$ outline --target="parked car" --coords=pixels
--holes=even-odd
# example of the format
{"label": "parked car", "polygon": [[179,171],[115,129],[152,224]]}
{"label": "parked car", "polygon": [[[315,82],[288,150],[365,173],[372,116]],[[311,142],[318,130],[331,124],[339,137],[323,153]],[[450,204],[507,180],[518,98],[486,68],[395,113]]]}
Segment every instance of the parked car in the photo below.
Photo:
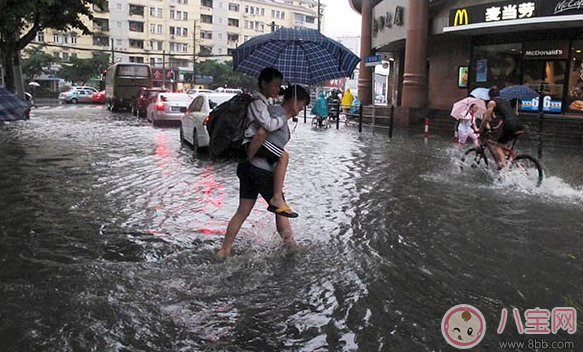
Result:
{"label": "parked car", "polygon": [[95,88],[90,86],[75,86],[70,88],[83,89],[93,91],[95,93],[99,91]]}
{"label": "parked car", "polygon": [[156,97],[147,107],[146,112],[148,120],[152,122],[154,126],[158,126],[165,122],[172,123],[179,123],[182,115],[181,108],[186,109],[191,102],[191,100],[187,93],[177,93],[161,92]]}
{"label": "parked car", "polygon": [[106,100],[106,94],[104,89],[103,91],[97,92],[92,95],[92,102],[98,104],[105,104]]}
{"label": "parked car", "polygon": [[207,150],[210,140],[206,125],[208,121],[210,112],[217,106],[227,101],[237,94],[231,93],[223,93],[214,92],[210,93],[198,93],[184,114],[181,119],[180,140],[191,145],[195,152],[201,153]]}
{"label": "parked car", "polygon": [[95,91],[88,89],[73,88],[65,92],[60,93],[58,99],[62,102],[75,104],[80,103],[91,103],[93,94],[97,91]]}
{"label": "parked car", "polygon": [[187,94],[191,95],[195,95],[199,93],[212,93],[213,91],[209,89],[189,89],[187,92]]}
{"label": "parked car", "polygon": [[132,101],[130,106],[132,114],[139,117],[146,117],[146,110],[148,106],[152,101],[156,99],[157,95],[161,92],[168,92],[168,90],[164,88],[158,87],[146,88],[148,87],[144,87],[139,90],[137,97]]}
{"label": "parked car", "polygon": [[216,92],[225,93],[230,93],[239,94],[244,92],[240,89],[232,88],[226,88],[220,87],[215,90]]}

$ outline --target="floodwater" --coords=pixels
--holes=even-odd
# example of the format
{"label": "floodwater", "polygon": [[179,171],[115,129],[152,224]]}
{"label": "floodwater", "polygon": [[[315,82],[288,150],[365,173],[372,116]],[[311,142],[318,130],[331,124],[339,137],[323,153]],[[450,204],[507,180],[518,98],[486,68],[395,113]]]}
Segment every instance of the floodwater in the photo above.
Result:
{"label": "floodwater", "polygon": [[[579,151],[545,151],[546,178],[541,188],[531,189],[482,175],[460,173],[457,163],[458,152],[450,142],[435,138],[424,145],[422,135],[398,129],[390,142],[385,134],[345,126],[320,131],[300,122],[289,145],[291,161],[286,184],[286,198],[300,217],[291,222],[302,251],[292,254],[284,250],[265,202],[259,201],[235,242],[235,256],[222,262],[213,255],[221,245],[225,227],[237,207],[238,187],[234,164],[213,162],[180,145],[177,128],[154,128],[126,113],[114,114],[97,106],[70,106],[33,110],[32,120],[0,127],[0,351],[452,351],[439,328],[445,311],[458,304],[470,304],[482,312],[488,325],[482,341],[473,351],[499,351],[499,342],[543,338],[549,342],[574,342],[576,351],[583,348],[583,330],[571,335],[562,330],[550,335],[520,335],[511,316],[502,334],[496,333],[502,310],[518,308],[523,317],[527,309],[582,306],[583,302],[583,159]],[[527,347],[509,350],[533,351]],[[525,153],[536,151],[525,145]]]}

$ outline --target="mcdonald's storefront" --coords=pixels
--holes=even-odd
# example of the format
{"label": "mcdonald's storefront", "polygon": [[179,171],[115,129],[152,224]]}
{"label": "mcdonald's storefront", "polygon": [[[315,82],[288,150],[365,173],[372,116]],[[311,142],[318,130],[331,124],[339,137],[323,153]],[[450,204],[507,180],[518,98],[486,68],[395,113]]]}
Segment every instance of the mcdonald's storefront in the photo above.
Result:
{"label": "mcdonald's storefront", "polygon": [[[583,0],[518,0],[496,1],[472,0],[432,0],[429,6],[427,49],[427,108],[449,110],[453,102],[467,96],[475,88],[496,85],[500,87],[523,84],[538,90],[542,81],[546,82],[543,101],[543,110],[550,116],[562,117],[566,115],[583,118]],[[372,50],[394,59],[394,69],[389,77],[389,100],[399,107],[401,91],[399,83],[403,81],[405,45],[416,45],[406,39],[406,33],[400,32],[394,26],[376,31],[372,22]],[[405,8],[404,18],[409,21],[416,17],[408,14],[407,1],[384,0],[373,6],[373,22],[398,5]],[[538,111],[539,102],[538,98],[531,100],[523,100],[521,109],[524,113]]]}

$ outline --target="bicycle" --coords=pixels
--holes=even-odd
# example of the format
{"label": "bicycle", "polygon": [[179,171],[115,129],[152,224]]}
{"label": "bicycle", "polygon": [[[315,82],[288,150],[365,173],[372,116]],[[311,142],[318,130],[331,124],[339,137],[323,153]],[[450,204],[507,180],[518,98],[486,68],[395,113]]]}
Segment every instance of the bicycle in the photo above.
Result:
{"label": "bicycle", "polygon": [[[497,143],[490,132],[488,132],[479,145],[481,146],[468,149],[461,158],[461,163],[460,167],[462,171],[467,168],[476,169],[481,169],[484,171],[494,171],[490,168],[495,166],[497,171],[502,170],[502,165],[499,160],[496,151],[496,147]],[[514,174],[519,173],[522,180],[529,180],[534,186],[538,187],[542,184],[544,176],[541,165],[537,158],[527,154],[517,154],[514,148],[517,140],[515,137],[510,147],[506,146],[501,146],[506,158],[509,171]],[[489,152],[490,156],[494,161],[494,164],[490,163],[486,152]],[[518,132],[517,136],[521,134],[523,132]]]}
{"label": "bicycle", "polygon": [[319,122],[317,117],[315,115],[312,119],[311,124],[312,127],[316,128],[320,127],[327,128],[331,128],[330,119],[331,118],[327,117],[321,120],[321,122]]}

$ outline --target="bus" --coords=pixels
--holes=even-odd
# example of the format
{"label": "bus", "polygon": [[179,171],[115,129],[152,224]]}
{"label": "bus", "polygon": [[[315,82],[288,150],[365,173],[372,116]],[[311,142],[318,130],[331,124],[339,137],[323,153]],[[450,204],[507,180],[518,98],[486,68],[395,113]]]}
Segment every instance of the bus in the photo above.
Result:
{"label": "bus", "polygon": [[106,98],[107,108],[112,111],[117,111],[123,108],[129,109],[132,101],[137,98],[139,90],[144,87],[149,88],[153,87],[153,80],[152,71],[150,65],[141,63],[116,63],[107,69],[105,84]]}

